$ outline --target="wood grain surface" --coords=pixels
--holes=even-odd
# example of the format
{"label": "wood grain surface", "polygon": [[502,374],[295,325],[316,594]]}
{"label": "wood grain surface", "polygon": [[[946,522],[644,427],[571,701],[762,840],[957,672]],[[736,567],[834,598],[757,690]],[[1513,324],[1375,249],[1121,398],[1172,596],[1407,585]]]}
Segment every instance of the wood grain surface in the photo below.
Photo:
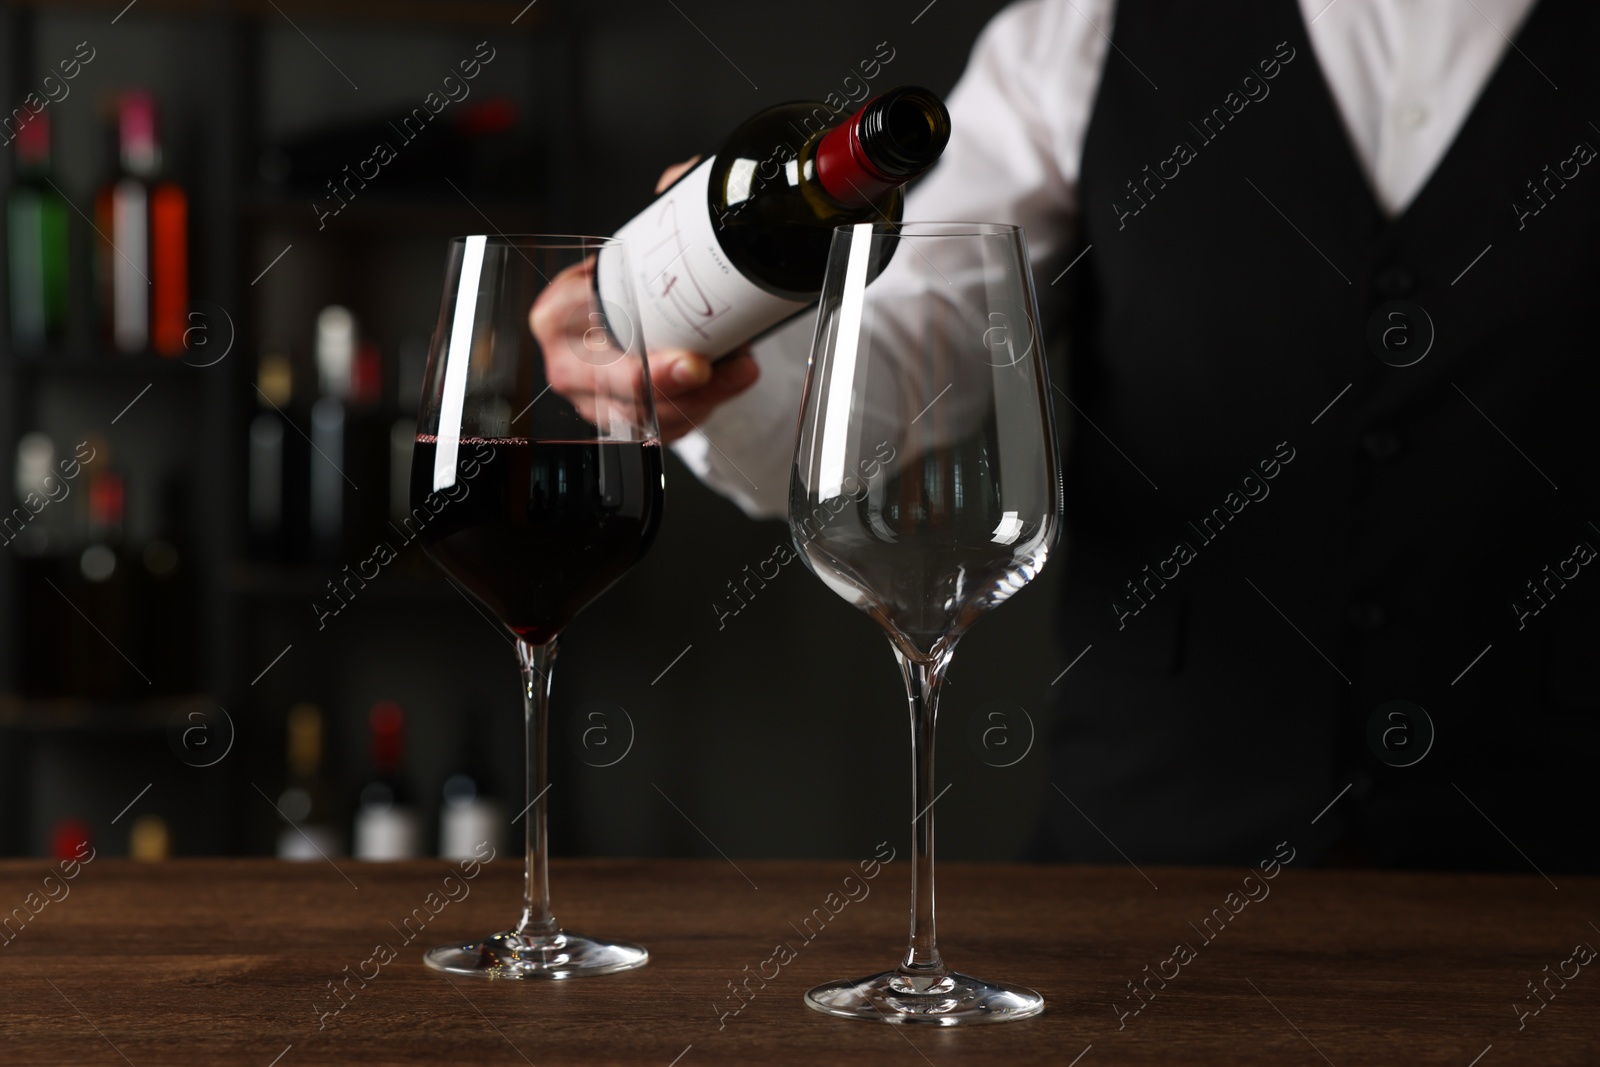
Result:
{"label": "wood grain surface", "polygon": [[[844,882],[859,866],[830,862],[556,861],[552,874],[557,914],[569,929],[644,942],[653,962],[636,972],[553,983],[447,979],[422,965],[423,949],[505,928],[519,910],[520,866],[496,860],[468,881],[445,884],[452,865],[202,860],[147,864],[97,858],[66,883],[43,861],[0,862],[0,915],[21,908],[0,935],[0,1063],[97,1065],[574,1064],[699,1067],[706,1064],[1078,1064],[1445,1064],[1600,1064],[1600,963],[1572,963],[1575,945],[1600,945],[1600,879],[1284,869],[1268,883],[1243,870],[945,865],[939,870],[940,944],[951,966],[990,979],[1034,986],[1049,1002],[1042,1018],[1006,1025],[937,1029],[834,1020],[806,1008],[800,997],[814,983],[890,968],[904,947],[908,867],[896,860],[871,881]],[[330,985],[375,968],[338,1009]],[[1136,1003],[1127,986],[1161,970],[1174,978],[1148,980],[1154,997]],[[728,985],[774,969],[746,1003]],[[396,949],[392,963],[368,963],[380,943]],[[785,967],[768,963],[781,942],[795,952]],[[1192,949],[1187,963],[1168,962],[1181,942]]]}

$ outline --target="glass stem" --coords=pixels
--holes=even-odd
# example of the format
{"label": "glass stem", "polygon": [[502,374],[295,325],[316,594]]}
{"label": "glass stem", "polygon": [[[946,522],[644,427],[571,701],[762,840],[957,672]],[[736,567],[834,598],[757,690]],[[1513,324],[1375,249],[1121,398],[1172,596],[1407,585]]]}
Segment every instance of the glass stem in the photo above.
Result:
{"label": "glass stem", "polygon": [[912,750],[912,781],[914,812],[912,842],[912,899],[909,948],[898,971],[919,987],[937,982],[948,973],[937,948],[935,922],[934,845],[934,804],[936,797],[934,771],[935,724],[939,692],[950,650],[942,648],[931,657],[907,655],[897,644],[895,651],[906,685],[910,711]]}
{"label": "glass stem", "polygon": [[546,811],[547,773],[546,742],[551,671],[556,654],[556,640],[552,639],[544,645],[535,646],[519,640],[517,644],[522,677],[527,751],[525,828],[527,865],[524,891],[525,905],[523,914],[515,932],[526,939],[547,939],[561,932],[550,910]]}

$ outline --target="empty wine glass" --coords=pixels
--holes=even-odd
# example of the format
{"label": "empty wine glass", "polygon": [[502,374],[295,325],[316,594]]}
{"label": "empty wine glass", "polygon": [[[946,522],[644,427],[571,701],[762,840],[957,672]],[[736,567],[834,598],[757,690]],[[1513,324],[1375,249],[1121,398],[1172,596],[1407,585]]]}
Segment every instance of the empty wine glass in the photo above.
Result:
{"label": "empty wine glass", "polygon": [[790,495],[790,527],[809,567],[825,584],[871,616],[887,633],[907,686],[912,728],[913,850],[910,946],[898,968],[866,978],[828,983],[806,993],[809,1006],[835,1016],[938,1025],[1007,1021],[1039,1014],[1044,999],[1033,990],[983,981],[948,969],[937,949],[934,914],[934,736],[939,688],[956,643],[978,617],[1008,598],[1038,574],[1058,536],[1062,500],[1058,458],[1035,298],[1022,232],[1015,226],[981,223],[908,223],[841,226],[834,234],[805,389]]}

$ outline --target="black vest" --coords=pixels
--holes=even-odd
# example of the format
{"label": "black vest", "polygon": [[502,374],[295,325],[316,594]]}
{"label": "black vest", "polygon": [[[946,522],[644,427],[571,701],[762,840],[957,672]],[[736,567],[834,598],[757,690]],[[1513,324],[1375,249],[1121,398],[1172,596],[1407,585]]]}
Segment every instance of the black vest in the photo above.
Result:
{"label": "black vest", "polygon": [[[1061,418],[1069,424],[1062,661],[1093,646],[1056,686],[1055,781],[1084,814],[1053,796],[1046,855],[1120,863],[1107,836],[1136,861],[1257,861],[1286,839],[1308,858],[1356,858],[1389,865],[1564,870],[1600,867],[1595,772],[1600,739],[1600,523],[1595,411],[1600,408],[1600,361],[1589,315],[1600,287],[1600,95],[1593,55],[1600,46],[1600,4],[1541,0],[1428,182],[1397,219],[1383,215],[1356,160],[1294,0],[1121,0],[1085,146],[1081,184],[1082,258],[1069,274],[1071,337]],[[1425,708],[1434,737],[1417,716],[1391,718],[1393,699]]]}

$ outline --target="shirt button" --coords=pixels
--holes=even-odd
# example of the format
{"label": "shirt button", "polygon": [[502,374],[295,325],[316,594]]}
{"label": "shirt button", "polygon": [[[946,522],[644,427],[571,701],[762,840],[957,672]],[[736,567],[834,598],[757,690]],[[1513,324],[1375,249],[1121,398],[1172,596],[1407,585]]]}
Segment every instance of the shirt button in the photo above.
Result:
{"label": "shirt button", "polygon": [[1380,269],[1374,277],[1374,288],[1381,297],[1391,300],[1411,295],[1416,287],[1415,275],[1407,268],[1397,265],[1390,265]]}
{"label": "shirt button", "polygon": [[1385,463],[1392,461],[1399,455],[1401,448],[1399,439],[1394,433],[1384,430],[1371,430],[1362,437],[1361,446],[1368,458],[1374,462]]}
{"label": "shirt button", "polygon": [[1361,632],[1372,632],[1381,628],[1386,622],[1386,612],[1382,605],[1372,602],[1359,602],[1350,605],[1347,609],[1347,619],[1353,628]]}
{"label": "shirt button", "polygon": [[1431,113],[1426,107],[1420,104],[1413,104],[1406,107],[1401,111],[1400,120],[1404,128],[1412,130],[1418,129],[1427,123]]}

